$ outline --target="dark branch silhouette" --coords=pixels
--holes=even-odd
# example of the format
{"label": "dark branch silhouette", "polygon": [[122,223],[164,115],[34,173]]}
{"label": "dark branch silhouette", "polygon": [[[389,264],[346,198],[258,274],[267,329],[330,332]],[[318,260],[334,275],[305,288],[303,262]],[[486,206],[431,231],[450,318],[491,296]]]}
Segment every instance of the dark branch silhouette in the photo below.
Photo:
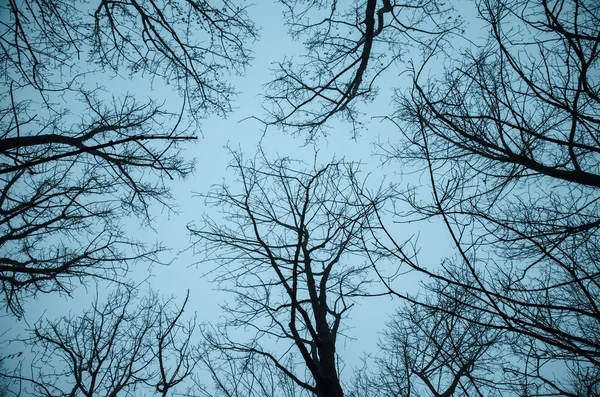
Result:
{"label": "dark branch silhouette", "polygon": [[302,135],[308,140],[312,140],[325,131],[330,120],[336,117],[352,124],[354,135],[361,126],[360,111],[355,104],[360,100],[370,102],[377,92],[377,81],[379,77],[414,55],[427,54],[440,48],[448,33],[458,30],[461,23],[460,18],[455,18],[450,5],[437,1],[411,1],[399,3],[387,0],[381,1],[372,0],[347,2],[297,1],[280,0],[286,10],[284,14],[291,34],[295,38],[305,40],[307,56],[302,60],[285,60],[278,65],[275,78],[267,85],[266,96],[269,116],[265,120],[266,126],[273,125]]}

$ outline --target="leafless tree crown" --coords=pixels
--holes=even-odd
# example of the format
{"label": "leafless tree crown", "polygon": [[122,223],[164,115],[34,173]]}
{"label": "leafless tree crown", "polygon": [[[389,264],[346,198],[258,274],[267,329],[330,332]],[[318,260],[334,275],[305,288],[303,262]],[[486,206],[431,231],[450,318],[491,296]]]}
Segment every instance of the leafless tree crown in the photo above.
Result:
{"label": "leafless tree crown", "polygon": [[[376,208],[383,206],[387,198],[387,191],[371,191],[361,182],[358,165],[341,161],[305,170],[294,167],[294,163],[287,159],[268,161],[261,155],[257,161],[244,162],[240,154],[234,154],[233,168],[238,178],[239,187],[221,186],[206,196],[207,202],[222,208],[222,219],[206,218],[202,226],[189,228],[199,239],[197,247],[222,263],[215,277],[224,290],[231,292],[235,298],[235,304],[224,308],[229,315],[224,325],[211,339],[214,346],[237,355],[238,359],[246,360],[250,357],[266,358],[274,370],[282,372],[302,389],[319,396],[343,396],[339,375],[339,358],[336,352],[340,335],[344,330],[343,323],[356,298],[369,293],[369,286],[374,277],[364,256],[365,239]],[[249,341],[239,343],[230,336],[236,329],[250,331],[252,336]],[[268,347],[274,343],[281,347],[282,351]]]}
{"label": "leafless tree crown", "polygon": [[[15,314],[22,314],[22,298],[42,292],[59,291],[69,294],[77,279],[84,280],[91,276],[125,282],[128,267],[134,263],[156,261],[161,247],[147,247],[123,231],[120,219],[133,216],[143,224],[150,224],[149,204],[169,205],[171,198],[166,180],[189,176],[195,164],[181,155],[182,145],[196,138],[196,132],[189,129],[189,120],[202,118],[207,113],[223,115],[229,111],[234,88],[225,81],[231,71],[242,72],[251,58],[245,44],[257,34],[243,7],[227,0],[217,8],[203,1],[99,1],[94,4],[72,1],[11,0],[2,6],[0,30],[0,91],[6,94],[0,100],[0,275],[2,302]],[[144,98],[121,92],[113,83],[128,77],[149,87],[153,84],[172,84],[180,92],[181,104],[165,104],[161,98]]]}

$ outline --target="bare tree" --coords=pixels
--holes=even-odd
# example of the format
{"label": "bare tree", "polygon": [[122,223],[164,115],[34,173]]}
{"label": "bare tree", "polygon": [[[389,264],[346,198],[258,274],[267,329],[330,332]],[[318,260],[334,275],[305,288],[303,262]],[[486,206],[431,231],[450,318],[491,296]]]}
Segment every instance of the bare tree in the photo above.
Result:
{"label": "bare tree", "polygon": [[[171,198],[165,180],[188,176],[193,171],[193,161],[185,160],[180,152],[182,144],[196,137],[188,129],[191,119],[198,119],[207,114],[225,115],[229,111],[233,87],[225,82],[228,71],[242,72],[251,57],[244,44],[257,34],[242,5],[225,0],[217,8],[203,1],[182,0],[138,1],[99,1],[95,4],[73,1],[11,0],[2,6],[0,30],[0,90],[6,93],[0,100],[0,276],[3,303],[15,314],[22,315],[22,298],[42,292],[58,291],[70,293],[75,279],[85,280],[89,276],[126,281],[125,273],[130,265],[139,261],[152,263],[161,247],[147,247],[123,233],[121,219],[132,216],[143,224],[150,224],[149,204],[169,206]],[[143,102],[112,85],[111,79],[124,79],[123,73],[143,84],[173,84],[181,95],[181,106],[162,103],[159,97]]]}
{"label": "bare tree", "polygon": [[[458,395],[501,396],[511,390],[501,373],[510,363],[504,332],[487,326],[492,316],[478,311],[471,315],[468,321],[464,318],[471,309],[470,303],[477,299],[465,294],[463,290],[455,289],[453,295],[447,290],[445,295],[429,293],[423,305],[415,305],[411,302],[405,302],[389,323],[380,344],[382,355],[376,360],[377,370],[371,381],[371,385],[378,384],[382,390],[382,395],[397,396],[408,396],[431,395],[436,397]],[[438,286],[425,285],[428,290],[439,291]]]}
{"label": "bare tree", "polygon": [[328,121],[336,117],[351,123],[355,134],[362,123],[357,101],[371,102],[378,90],[377,78],[412,57],[435,52],[444,45],[447,34],[460,28],[461,20],[453,11],[450,3],[435,0],[398,2],[387,0],[363,0],[347,2],[313,0],[309,1],[280,0],[285,7],[284,16],[292,37],[305,40],[306,58],[284,60],[278,66],[275,78],[267,87],[266,97],[270,113],[266,123],[304,134],[309,141],[326,130]]}
{"label": "bare tree", "polygon": [[451,300],[456,292],[477,299],[466,303],[469,309],[455,315],[476,324],[478,315],[492,316],[486,327],[506,331],[515,342],[509,349],[523,365],[506,369],[516,387],[515,392],[530,395],[597,395],[600,382],[600,314],[599,219],[600,133],[600,29],[600,6],[594,1],[506,1],[486,0],[477,3],[481,20],[489,29],[489,39],[484,46],[472,47],[452,63],[441,79],[425,79],[426,65],[415,72],[413,90],[398,98],[399,110],[393,119],[407,141],[394,148],[384,147],[388,154],[406,164],[418,160],[425,162],[433,200],[426,200],[410,192],[404,196],[413,207],[404,217],[441,217],[459,254],[437,271],[420,266],[398,245],[390,249],[391,254],[439,281],[433,291]]}
{"label": "bare tree", "polygon": [[199,363],[198,347],[191,344],[195,326],[195,318],[185,323],[181,318],[187,302],[187,296],[180,308],[173,307],[172,300],[161,301],[154,292],[134,305],[136,298],[126,291],[115,291],[103,305],[97,299],[89,310],[79,316],[64,317],[53,321],[41,321],[35,325],[30,338],[23,340],[33,351],[31,363],[23,362],[19,374],[4,373],[3,378],[12,382],[8,395],[49,396],[129,396],[138,395],[139,391],[154,392],[162,396],[172,395],[174,390],[190,377]]}
{"label": "bare tree", "polygon": [[[269,162],[261,152],[257,161],[244,162],[240,154],[234,153],[233,167],[239,185],[232,187],[224,185],[206,195],[206,203],[219,207],[223,219],[205,218],[201,226],[190,226],[191,233],[200,239],[196,246],[220,263],[215,278],[224,290],[234,294],[235,304],[223,308],[228,315],[223,326],[212,340],[219,349],[246,361],[253,357],[270,362],[272,368],[281,372],[303,390],[318,396],[343,396],[343,389],[340,379],[340,359],[337,353],[338,342],[344,330],[344,321],[356,298],[367,294],[371,279],[370,265],[364,258],[363,241],[376,207],[382,206],[387,198],[387,191],[370,191],[358,178],[358,165],[341,161],[306,170],[294,168],[294,163],[287,158]],[[235,337],[236,330],[250,332],[253,336],[245,342]]]}

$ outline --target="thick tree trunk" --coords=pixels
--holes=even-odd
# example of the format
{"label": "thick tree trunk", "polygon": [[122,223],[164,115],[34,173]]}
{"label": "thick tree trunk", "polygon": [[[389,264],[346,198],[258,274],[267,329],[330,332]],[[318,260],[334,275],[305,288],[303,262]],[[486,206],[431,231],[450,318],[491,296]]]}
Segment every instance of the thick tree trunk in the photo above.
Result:
{"label": "thick tree trunk", "polygon": [[318,350],[319,356],[319,368],[321,376],[321,380],[317,385],[317,396],[322,397],[343,397],[344,393],[339,381],[337,369],[335,363],[335,345],[333,341],[328,341],[323,343]]}

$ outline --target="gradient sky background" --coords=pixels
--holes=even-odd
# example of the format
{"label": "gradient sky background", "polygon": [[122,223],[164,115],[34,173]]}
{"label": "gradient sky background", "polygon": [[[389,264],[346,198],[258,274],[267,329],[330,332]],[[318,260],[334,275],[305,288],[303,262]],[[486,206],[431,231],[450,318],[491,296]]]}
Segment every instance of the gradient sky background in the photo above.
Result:
{"label": "gradient sky background", "polygon": [[[134,237],[143,236],[146,241],[160,240],[177,256],[169,267],[153,267],[148,283],[163,296],[172,294],[182,303],[186,290],[190,289],[190,301],[186,312],[190,315],[197,310],[199,322],[214,322],[220,315],[219,305],[227,298],[227,294],[215,291],[215,286],[201,276],[211,269],[212,263],[198,263],[201,257],[195,257],[189,248],[191,241],[185,226],[201,219],[201,214],[215,210],[204,206],[203,198],[195,197],[195,193],[202,193],[231,176],[226,167],[231,158],[226,147],[241,148],[251,159],[260,143],[270,158],[287,156],[312,163],[316,146],[304,145],[304,137],[294,137],[270,127],[265,133],[262,123],[247,117],[264,115],[262,100],[263,85],[271,79],[272,65],[288,56],[299,57],[304,51],[302,43],[291,41],[283,24],[282,7],[277,3],[262,0],[249,9],[250,16],[261,29],[259,41],[249,45],[254,53],[254,59],[245,76],[232,76],[231,80],[240,94],[234,101],[235,111],[224,120],[216,117],[205,120],[197,143],[187,146],[186,156],[197,158],[197,168],[194,176],[185,181],[170,181],[179,214],[168,213],[154,206],[156,233],[135,223],[127,225]],[[405,186],[419,184],[420,174],[400,178],[397,164],[382,166],[373,144],[377,140],[397,140],[395,127],[374,117],[389,114],[393,111],[390,102],[392,87],[408,87],[411,78],[398,69],[389,71],[379,79],[380,95],[371,105],[362,107],[367,127],[353,140],[349,126],[338,122],[332,123],[327,138],[321,138],[315,143],[318,150],[318,162],[324,164],[335,158],[361,162],[363,174],[370,174],[370,180],[377,185],[383,179]],[[363,300],[352,309],[347,326],[352,329],[349,333],[354,339],[340,342],[338,352],[348,365],[359,365],[362,354],[375,352],[378,335],[401,301],[388,298],[369,298]],[[22,332],[42,316],[49,318],[70,313],[76,314],[85,309],[94,296],[96,289],[91,280],[86,287],[78,287],[73,297],[62,297],[56,294],[39,296],[25,305],[25,318],[17,322],[10,316],[0,317],[0,340],[8,340]],[[440,224],[422,223],[416,225],[396,225],[392,228],[401,241],[411,235],[419,234],[420,261],[435,266],[444,254],[450,252],[449,239]],[[156,82],[151,88],[147,80],[125,81],[115,78],[104,81],[99,79],[98,84],[107,86],[112,93],[129,91],[139,96],[149,95],[163,99],[176,110],[181,100],[169,87]],[[417,283],[415,276],[409,275],[396,280],[398,291],[415,290]],[[131,277],[139,281],[145,280],[149,274],[147,267],[142,265],[132,270]],[[17,346],[4,344],[5,354],[10,354]],[[100,287],[101,295],[111,287]],[[345,374],[350,374],[351,370],[346,369]]]}

